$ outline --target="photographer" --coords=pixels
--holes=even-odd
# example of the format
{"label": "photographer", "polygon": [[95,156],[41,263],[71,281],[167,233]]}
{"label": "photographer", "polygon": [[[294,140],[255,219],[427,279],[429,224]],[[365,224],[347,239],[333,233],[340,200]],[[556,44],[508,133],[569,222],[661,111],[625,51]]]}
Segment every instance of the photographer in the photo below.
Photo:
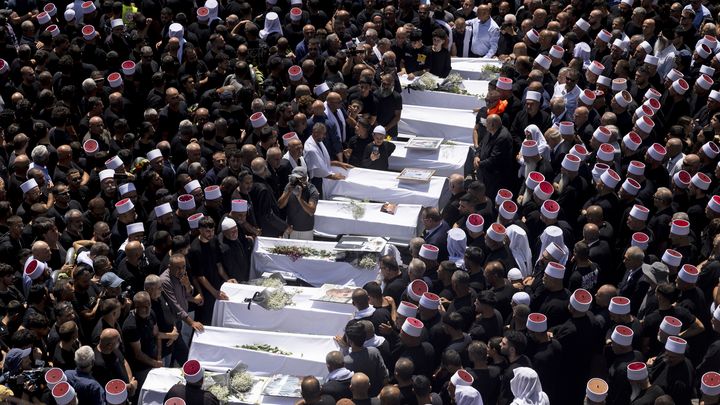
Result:
{"label": "photographer", "polygon": [[[3,374],[4,384],[15,393],[15,397],[30,401],[35,399],[39,399],[41,392],[37,379],[33,378],[34,374],[26,372],[32,369],[32,348],[21,349],[17,348],[13,348],[7,353],[3,367]],[[38,378],[42,375],[36,373]]]}
{"label": "photographer", "polygon": [[289,237],[293,239],[313,240],[314,216],[319,197],[319,193],[316,187],[312,184],[308,182],[306,167],[300,166],[294,169],[289,177],[289,181],[278,201],[278,206],[282,209],[286,208],[287,216],[287,222],[291,230]]}

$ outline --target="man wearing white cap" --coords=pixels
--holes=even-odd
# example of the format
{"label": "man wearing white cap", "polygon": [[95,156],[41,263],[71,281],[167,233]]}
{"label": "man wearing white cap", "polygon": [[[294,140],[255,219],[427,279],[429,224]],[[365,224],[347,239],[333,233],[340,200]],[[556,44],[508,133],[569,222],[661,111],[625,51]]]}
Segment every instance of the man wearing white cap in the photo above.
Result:
{"label": "man wearing white cap", "polygon": [[685,354],[687,346],[687,341],[677,336],[670,336],[665,343],[665,351],[660,355],[655,358],[648,359],[648,375],[653,385],[656,385],[672,397],[676,404],[689,404],[694,394],[694,367]]}
{"label": "man wearing white cap", "polygon": [[570,295],[569,291],[563,287],[563,281],[565,274],[565,266],[551,260],[545,267],[541,282],[543,287],[536,290],[537,294],[531,303],[531,310],[545,314],[547,318],[548,329],[566,322],[569,316],[567,309]]}
{"label": "man wearing white cap", "polygon": [[410,317],[406,319],[401,328],[399,339],[399,344],[393,352],[393,358],[397,359],[405,357],[413,361],[415,368],[415,373],[420,374],[433,373],[433,362],[434,351],[433,347],[428,341],[424,341],[421,336],[425,328],[424,323],[419,319]]}
{"label": "man wearing white cap", "polygon": [[578,289],[571,294],[568,307],[570,318],[562,324],[553,329],[553,337],[560,342],[567,360],[566,367],[573,372],[567,374],[568,381],[567,390],[561,391],[561,398],[565,399],[565,403],[573,403],[584,395],[582,384],[590,375],[589,365],[593,355],[587,348],[587,342],[600,340],[600,332],[593,327],[593,320],[587,316],[593,301],[592,295],[588,290]]}
{"label": "man wearing white cap", "polygon": [[[182,371],[185,382],[179,382],[171,387],[167,392],[163,401],[167,401],[172,398],[178,398],[186,401],[188,404],[193,405],[191,400],[199,401],[203,404],[219,404],[218,399],[210,392],[202,389],[205,371],[198,360],[190,359],[185,362],[182,367]],[[195,404],[200,405],[200,403]]]}
{"label": "man wearing white cap", "polygon": [[218,237],[218,245],[220,249],[222,266],[227,272],[229,277],[239,282],[243,282],[249,280],[249,261],[247,257],[252,248],[250,242],[246,239],[244,233],[241,237],[237,222],[229,217],[224,217],[220,223],[220,227],[221,233]]}
{"label": "man wearing white cap", "polygon": [[528,355],[532,361],[533,367],[538,373],[543,390],[547,394],[551,401],[558,401],[560,397],[560,387],[566,388],[562,374],[557,372],[557,365],[561,362],[564,355],[562,347],[558,340],[551,338],[548,334],[547,317],[541,313],[529,313],[526,323],[526,326],[533,349],[529,351]]}
{"label": "man wearing white cap", "polygon": [[663,395],[664,391],[660,386],[650,384],[648,366],[644,363],[640,361],[628,363],[626,369],[627,382],[621,381],[622,387],[627,387],[623,392],[624,395],[620,398],[616,397],[614,398],[620,401],[633,401],[630,403],[645,404],[654,404],[656,399]]}
{"label": "man wearing white cap", "polygon": [[518,113],[513,120],[510,128],[510,132],[515,140],[521,140],[526,138],[525,131],[527,127],[534,124],[538,127],[542,134],[551,127],[552,123],[550,118],[550,114],[541,108],[543,103],[543,96],[541,92],[529,90],[525,96],[525,108]]}

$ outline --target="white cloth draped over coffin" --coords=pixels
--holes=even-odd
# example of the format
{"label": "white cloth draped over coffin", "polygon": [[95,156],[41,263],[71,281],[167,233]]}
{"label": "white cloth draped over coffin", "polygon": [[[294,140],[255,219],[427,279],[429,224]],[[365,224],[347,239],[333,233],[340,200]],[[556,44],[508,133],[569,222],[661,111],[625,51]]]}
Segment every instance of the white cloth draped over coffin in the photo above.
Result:
{"label": "white cloth draped over coffin", "polygon": [[502,63],[498,59],[490,58],[470,58],[455,57],[451,58],[451,73],[458,73],[463,79],[472,80],[478,80],[482,78],[482,73],[486,66],[491,65],[489,66],[501,67]]}
{"label": "white cloth draped over coffin", "polygon": [[464,169],[468,154],[471,144],[441,144],[439,148],[435,150],[412,149],[406,148],[407,142],[392,141],[396,146],[395,150],[389,159],[389,169],[396,171],[401,171],[406,167],[414,168],[431,169],[436,170],[435,176],[447,177],[453,174],[464,174]]}
{"label": "white cloth draped over coffin", "polygon": [[[138,404],[145,405],[163,405],[165,396],[172,386],[178,383],[185,382],[180,368],[157,368],[150,371],[140,392],[139,397]],[[268,405],[292,405],[299,400],[297,398],[266,396],[261,396],[260,403]]]}
{"label": "white cloth draped over coffin", "polygon": [[472,132],[475,125],[476,115],[471,109],[466,109],[462,110],[451,108],[444,108],[404,104],[398,127],[399,132],[413,134],[421,136],[441,138],[457,142],[472,143]]}
{"label": "white cloth draped over coffin", "polygon": [[[269,376],[276,374],[302,375],[313,375],[321,377],[325,377],[328,373],[325,362],[325,358],[328,352],[339,349],[332,336],[282,333],[241,329],[222,328],[206,326],[204,332],[194,334],[188,357],[198,359],[205,369],[213,371],[225,371],[236,366],[240,362],[246,364],[249,371],[256,375]],[[266,344],[291,353],[290,355],[284,355],[239,348],[243,345],[257,345]]]}
{"label": "white cloth draped over coffin", "polygon": [[325,242],[257,237],[251,261],[251,278],[259,278],[263,272],[281,272],[289,273],[315,287],[319,287],[325,284],[352,285],[361,287],[368,282],[378,280],[379,268],[371,269],[358,268],[346,262],[336,262],[332,260],[319,258],[309,258],[301,257],[294,261],[289,256],[269,253],[269,249],[275,246],[296,246],[322,250],[332,251],[337,242]]}
{"label": "white cloth draped over coffin", "polygon": [[[260,286],[224,283],[220,290],[228,295],[228,300],[215,302],[212,325],[221,327],[319,335],[332,335],[341,334],[348,321],[352,318],[353,306],[349,304],[331,303],[310,300],[311,290],[316,296],[321,293],[320,288],[304,288],[289,286],[283,288],[288,292],[292,293],[299,292],[293,296],[293,304],[278,310],[267,310],[256,304],[251,304],[249,310],[244,298],[252,298],[255,292],[263,291],[265,287]],[[334,308],[338,311],[323,309],[317,307]]]}
{"label": "white cloth draped over coffin", "polygon": [[330,235],[351,234],[355,235],[388,237],[405,243],[417,234],[419,218],[422,206],[415,204],[398,204],[394,215],[380,211],[384,203],[354,202],[364,208],[363,215],[355,219],[349,203],[341,201],[320,200],[316,209],[314,227],[315,231],[322,234]]}
{"label": "white cloth draped over coffin", "polygon": [[397,178],[398,173],[394,172],[355,168],[348,170],[333,168],[347,176],[344,180],[334,180],[324,179],[323,183],[325,200],[336,196],[347,197],[360,200],[368,199],[372,201],[385,202],[390,202],[398,204],[418,204],[424,206],[442,207],[449,198],[449,192],[446,187],[447,177],[433,176],[429,183],[408,183],[404,181],[401,185]]}

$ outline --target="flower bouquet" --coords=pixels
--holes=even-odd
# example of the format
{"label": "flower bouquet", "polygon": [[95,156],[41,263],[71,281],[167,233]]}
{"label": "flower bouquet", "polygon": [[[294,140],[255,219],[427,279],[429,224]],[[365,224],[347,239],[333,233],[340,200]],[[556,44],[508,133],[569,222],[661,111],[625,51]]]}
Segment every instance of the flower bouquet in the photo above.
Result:
{"label": "flower bouquet", "polygon": [[306,247],[283,245],[279,245],[266,249],[270,254],[285,255],[289,257],[294,262],[301,258],[311,258],[331,259],[335,257],[335,253],[331,251],[317,249]]}
{"label": "flower bouquet", "polygon": [[497,79],[500,75],[503,69],[499,66],[488,64],[483,67],[480,73],[478,80],[482,80],[489,81]]}
{"label": "flower bouquet", "polygon": [[264,377],[260,377],[254,376],[247,371],[247,366],[240,362],[236,367],[225,373],[206,373],[203,385],[203,389],[207,390],[215,395],[220,402],[225,404],[230,403],[243,403],[256,404],[260,402],[260,396],[268,379]]}
{"label": "flower bouquet", "polygon": [[278,347],[266,344],[245,344],[243,345],[236,345],[236,348],[239,348],[249,350],[258,351],[276,354],[287,356],[291,356],[293,353],[278,348]]}

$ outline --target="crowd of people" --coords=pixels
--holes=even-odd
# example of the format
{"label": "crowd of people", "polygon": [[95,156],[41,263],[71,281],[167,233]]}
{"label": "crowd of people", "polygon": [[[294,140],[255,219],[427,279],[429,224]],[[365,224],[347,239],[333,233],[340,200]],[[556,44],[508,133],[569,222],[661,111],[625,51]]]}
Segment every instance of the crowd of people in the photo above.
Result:
{"label": "crowd of people", "polygon": [[388,171],[403,106],[400,77],[448,76],[453,57],[495,58],[504,63],[497,79],[490,81],[472,133],[467,173],[449,176],[449,203],[422,210],[422,235],[379,259],[380,278],[353,291],[354,317],[336,339],[339,350],[327,354],[328,378],[304,377],[300,404],[519,404],[720,404],[720,53],[719,4],[705,0],[621,0],[428,1],[343,0],[80,1],[10,0],[0,12],[0,344],[2,355],[0,400],[25,404],[134,404],[151,369],[182,366],[186,381],[167,392],[167,404],[216,404],[219,400],[203,389],[202,359],[187,359],[191,336],[211,323],[215,300],[227,300],[221,284],[248,282],[254,239],[260,236],[313,240],[314,214],[326,182],[343,180],[354,167]]}

